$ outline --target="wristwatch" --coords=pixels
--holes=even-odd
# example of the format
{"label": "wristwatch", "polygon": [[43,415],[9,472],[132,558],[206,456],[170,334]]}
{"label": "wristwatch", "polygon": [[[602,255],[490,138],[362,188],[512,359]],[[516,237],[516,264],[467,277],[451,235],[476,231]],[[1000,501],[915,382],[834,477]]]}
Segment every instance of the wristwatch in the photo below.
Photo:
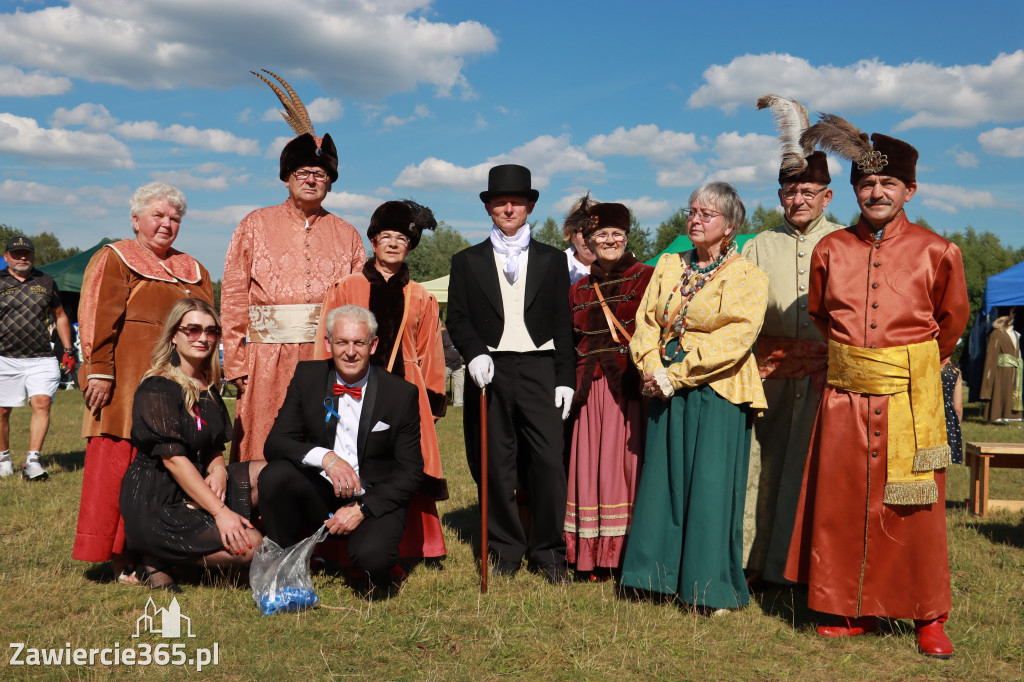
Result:
{"label": "wristwatch", "polygon": [[363,501],[359,500],[357,503],[358,507],[364,518],[369,518],[371,515],[367,507]]}

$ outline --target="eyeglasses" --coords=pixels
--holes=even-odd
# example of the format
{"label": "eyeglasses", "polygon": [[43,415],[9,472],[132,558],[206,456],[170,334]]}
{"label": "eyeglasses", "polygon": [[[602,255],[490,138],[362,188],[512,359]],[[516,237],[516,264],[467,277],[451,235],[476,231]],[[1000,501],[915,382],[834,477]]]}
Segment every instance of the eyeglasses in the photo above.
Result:
{"label": "eyeglasses", "polygon": [[300,181],[304,181],[311,177],[316,183],[322,183],[326,181],[328,177],[327,173],[321,170],[315,170],[300,169],[293,171],[294,177]]}
{"label": "eyeglasses", "polygon": [[606,242],[610,241],[615,242],[620,242],[625,240],[627,236],[625,232],[620,231],[602,232],[593,233],[592,238],[597,241],[602,242]]}
{"label": "eyeglasses", "polygon": [[375,238],[378,243],[393,243],[404,246],[409,244],[409,239],[404,235],[396,233],[380,233]]}
{"label": "eyeglasses", "polygon": [[702,222],[709,222],[716,217],[722,215],[720,212],[716,212],[705,209],[684,209],[683,212],[687,219],[688,220],[699,220]]}
{"label": "eyeglasses", "polygon": [[222,331],[220,326],[211,326],[203,327],[197,324],[189,324],[177,327],[177,331],[185,334],[188,341],[195,341],[199,339],[201,335],[205,334],[208,340],[214,340],[220,337]]}
{"label": "eyeglasses", "polygon": [[810,202],[819,194],[827,189],[826,187],[816,190],[811,190],[807,189],[798,191],[796,190],[789,190],[783,191],[782,196],[785,201],[792,201],[799,193],[805,201]]}

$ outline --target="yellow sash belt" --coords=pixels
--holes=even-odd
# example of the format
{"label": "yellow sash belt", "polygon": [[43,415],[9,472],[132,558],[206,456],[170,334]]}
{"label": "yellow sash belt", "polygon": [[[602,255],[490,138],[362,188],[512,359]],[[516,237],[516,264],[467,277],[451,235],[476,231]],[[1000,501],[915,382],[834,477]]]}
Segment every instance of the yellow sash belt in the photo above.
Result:
{"label": "yellow sash belt", "polygon": [[273,343],[277,344],[294,343],[309,343],[315,341],[317,326],[322,304],[286,304],[288,305],[249,306],[249,321],[246,340],[251,343]]}
{"label": "yellow sash belt", "polygon": [[1015,369],[1014,378],[1011,409],[1015,412],[1020,412],[1024,406],[1022,403],[1022,378],[1024,363],[1020,356],[1000,353],[997,358],[997,367],[1011,367]]}
{"label": "yellow sash belt", "polygon": [[845,345],[829,340],[828,384],[836,388],[867,395],[889,395],[887,431],[887,477],[883,498],[884,503],[895,505],[913,505],[932,504],[938,502],[938,491],[932,471],[947,467],[951,462],[950,448],[947,444],[938,346],[935,340],[905,346],[877,349],[870,349]]}

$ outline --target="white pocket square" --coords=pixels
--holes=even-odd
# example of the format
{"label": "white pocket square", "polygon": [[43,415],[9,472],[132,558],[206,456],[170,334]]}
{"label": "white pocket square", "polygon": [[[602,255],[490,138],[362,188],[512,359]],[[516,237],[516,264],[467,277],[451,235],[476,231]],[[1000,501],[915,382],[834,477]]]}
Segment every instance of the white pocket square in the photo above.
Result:
{"label": "white pocket square", "polygon": [[387,430],[391,427],[389,425],[379,420],[376,425],[372,428],[372,432],[378,432]]}

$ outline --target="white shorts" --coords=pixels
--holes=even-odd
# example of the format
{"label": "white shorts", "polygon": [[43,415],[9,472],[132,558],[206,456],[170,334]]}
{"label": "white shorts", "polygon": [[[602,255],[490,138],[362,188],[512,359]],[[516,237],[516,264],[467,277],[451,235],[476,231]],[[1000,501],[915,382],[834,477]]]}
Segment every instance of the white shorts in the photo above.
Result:
{"label": "white shorts", "polygon": [[25,405],[25,396],[46,395],[52,400],[58,389],[60,376],[59,363],[55,357],[29,358],[12,358],[0,356],[0,407],[19,407]]}

